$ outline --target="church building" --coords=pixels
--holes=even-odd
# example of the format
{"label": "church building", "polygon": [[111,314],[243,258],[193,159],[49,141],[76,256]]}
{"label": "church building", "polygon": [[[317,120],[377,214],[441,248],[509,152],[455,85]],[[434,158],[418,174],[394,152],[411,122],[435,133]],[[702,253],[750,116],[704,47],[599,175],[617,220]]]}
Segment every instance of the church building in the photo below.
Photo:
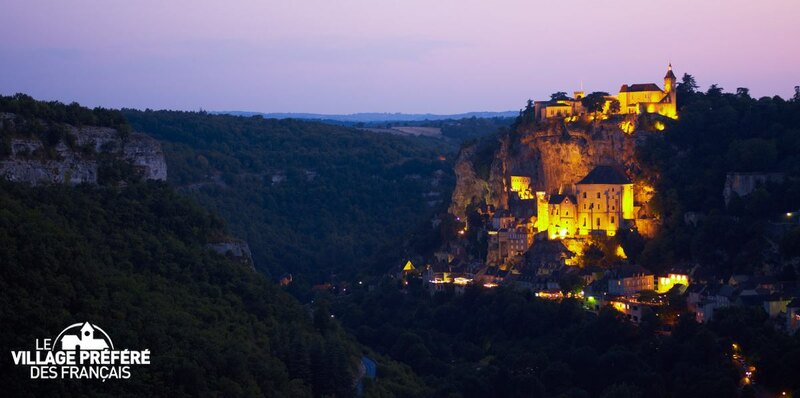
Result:
{"label": "church building", "polygon": [[574,194],[557,193],[548,195],[544,192],[537,192],[537,228],[539,232],[547,231],[550,238],[562,238],[597,234],[614,236],[625,221],[634,219],[633,185],[623,171],[613,166],[597,166],[574,186]]}

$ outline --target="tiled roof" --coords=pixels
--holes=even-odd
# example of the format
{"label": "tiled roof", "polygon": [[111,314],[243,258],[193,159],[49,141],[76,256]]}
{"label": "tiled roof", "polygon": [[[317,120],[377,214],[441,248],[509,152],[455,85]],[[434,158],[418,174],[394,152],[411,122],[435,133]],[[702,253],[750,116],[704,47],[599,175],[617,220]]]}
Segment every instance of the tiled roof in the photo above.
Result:
{"label": "tiled roof", "polygon": [[631,182],[625,174],[619,168],[611,166],[597,166],[585,177],[577,183],[580,184],[630,184]]}
{"label": "tiled roof", "polygon": [[565,199],[569,198],[571,201],[571,203],[576,204],[577,202],[576,198],[572,195],[562,194],[552,194],[549,199],[549,204],[558,204],[562,203]]}
{"label": "tiled roof", "polygon": [[654,91],[663,91],[654,83],[646,83],[642,84],[635,84],[629,85],[625,84],[620,88],[620,92],[631,92]]}

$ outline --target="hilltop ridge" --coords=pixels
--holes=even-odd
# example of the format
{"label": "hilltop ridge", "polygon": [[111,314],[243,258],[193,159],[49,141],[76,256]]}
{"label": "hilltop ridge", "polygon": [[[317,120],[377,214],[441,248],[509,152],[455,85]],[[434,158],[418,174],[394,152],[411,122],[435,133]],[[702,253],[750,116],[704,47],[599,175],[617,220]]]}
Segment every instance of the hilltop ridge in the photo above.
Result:
{"label": "hilltop ridge", "polygon": [[216,111],[211,114],[224,114],[238,116],[260,116],[265,118],[286,119],[290,119],[327,120],[331,121],[356,123],[361,122],[365,123],[374,122],[390,122],[438,120],[473,118],[516,117],[519,111],[483,111],[469,112],[454,114],[439,114],[425,113],[421,114],[393,113],[367,112],[363,113],[341,114],[294,113],[290,112],[286,113],[270,113],[243,111]]}
{"label": "hilltop ridge", "polygon": [[11,97],[0,97],[0,175],[8,180],[33,184],[56,183],[78,184],[85,183],[117,182],[128,179],[167,180],[167,166],[160,142],[147,135],[132,131],[122,117],[115,112],[100,108],[91,111],[76,104],[65,105],[57,102],[39,102],[21,93]]}

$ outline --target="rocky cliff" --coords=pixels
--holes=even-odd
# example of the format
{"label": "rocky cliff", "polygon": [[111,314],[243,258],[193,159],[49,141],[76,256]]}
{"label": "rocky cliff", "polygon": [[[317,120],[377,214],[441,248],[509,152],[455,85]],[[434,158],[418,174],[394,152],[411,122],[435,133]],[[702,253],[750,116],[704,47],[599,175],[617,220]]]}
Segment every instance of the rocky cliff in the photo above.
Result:
{"label": "rocky cliff", "polygon": [[593,123],[565,123],[561,121],[554,121],[531,127],[518,129],[483,142],[479,142],[462,148],[455,165],[457,180],[449,209],[452,214],[462,217],[467,206],[473,201],[484,202],[499,208],[508,208],[508,192],[507,185],[511,175],[531,176],[531,187],[537,191],[556,192],[561,187],[576,183],[597,165],[612,164],[623,165],[632,178],[636,172],[635,143],[649,132],[624,133],[618,122],[604,121]]}
{"label": "rocky cliff", "polygon": [[253,270],[256,270],[249,244],[245,241],[229,237],[217,242],[212,242],[208,243],[208,247],[215,252],[229,257]]}
{"label": "rocky cliff", "polygon": [[[102,159],[118,159],[128,162],[142,178],[156,180],[166,180],[167,168],[163,152],[158,141],[146,135],[137,133],[120,134],[115,129],[103,127],[59,125],[64,138],[53,144],[45,141],[40,135],[21,132],[4,137],[4,152],[0,159],[0,176],[12,181],[28,182],[32,184],[53,183],[68,183],[73,184],[98,182],[98,170]],[[13,123],[14,115],[8,113],[0,115],[1,121]]]}

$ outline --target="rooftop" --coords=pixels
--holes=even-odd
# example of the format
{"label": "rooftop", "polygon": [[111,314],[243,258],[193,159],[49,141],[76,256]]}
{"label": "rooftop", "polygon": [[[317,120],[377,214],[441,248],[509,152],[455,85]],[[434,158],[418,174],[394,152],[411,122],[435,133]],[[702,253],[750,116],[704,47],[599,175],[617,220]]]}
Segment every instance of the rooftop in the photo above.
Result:
{"label": "rooftop", "polygon": [[613,166],[597,166],[585,177],[577,183],[580,184],[631,184],[630,180],[621,169]]}
{"label": "rooftop", "polygon": [[572,204],[573,203],[577,203],[577,202],[576,198],[572,195],[562,194],[552,194],[549,199],[549,204],[558,204],[562,203],[565,199],[570,199]]}
{"label": "rooftop", "polygon": [[633,92],[654,91],[663,91],[654,83],[644,83],[642,84],[622,85],[619,92]]}
{"label": "rooftop", "polygon": [[651,275],[654,274],[642,266],[636,265],[631,264],[629,265],[624,265],[613,270],[611,274],[613,278],[624,278],[636,276]]}

